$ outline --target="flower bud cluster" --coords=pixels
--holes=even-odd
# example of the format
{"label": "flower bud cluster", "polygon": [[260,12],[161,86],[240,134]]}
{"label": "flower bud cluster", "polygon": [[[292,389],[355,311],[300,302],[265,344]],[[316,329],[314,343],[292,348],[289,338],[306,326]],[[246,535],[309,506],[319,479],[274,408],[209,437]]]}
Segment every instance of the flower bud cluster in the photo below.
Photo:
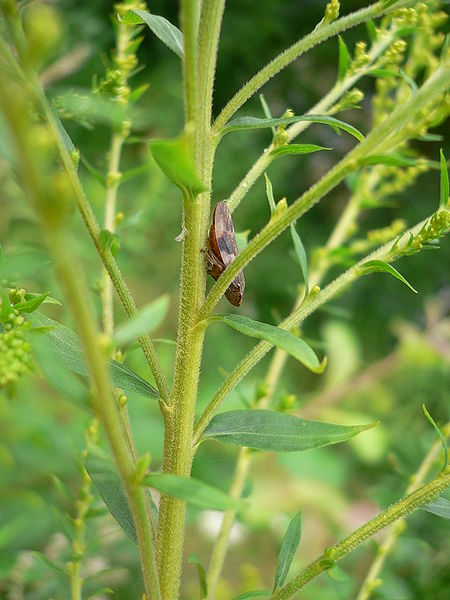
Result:
{"label": "flower bud cluster", "polygon": [[6,301],[5,296],[2,302],[0,318],[0,389],[4,389],[11,390],[18,381],[22,375],[33,370],[33,366],[31,350],[31,346],[26,337],[26,332],[29,327],[29,325],[16,309],[10,306],[6,308],[2,304]]}

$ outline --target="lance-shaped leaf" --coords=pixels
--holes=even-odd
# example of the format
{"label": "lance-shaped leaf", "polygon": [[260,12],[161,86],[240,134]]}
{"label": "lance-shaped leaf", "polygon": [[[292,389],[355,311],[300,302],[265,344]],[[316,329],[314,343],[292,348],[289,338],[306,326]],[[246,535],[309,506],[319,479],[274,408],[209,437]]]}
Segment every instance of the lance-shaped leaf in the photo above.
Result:
{"label": "lance-shaped leaf", "polygon": [[[32,320],[34,326],[40,328],[47,328],[46,334],[51,342],[52,347],[56,352],[61,361],[71,370],[81,375],[88,376],[88,370],[79,339],[73,331],[57,322],[39,313],[33,313]],[[159,398],[159,393],[153,386],[128,367],[114,360],[109,360],[109,365],[112,383],[117,387],[123,389],[124,392],[134,392],[146,397],[155,398]]]}
{"label": "lance-shaped leaf", "polygon": [[173,183],[183,191],[188,191],[194,196],[208,189],[200,179],[196,172],[193,160],[186,137],[183,135],[174,139],[159,139],[151,140],[149,144],[153,157],[160,168]]}
{"label": "lance-shaped leaf", "polygon": [[272,595],[270,591],[271,590],[254,590],[256,591],[245,592],[233,598],[233,600],[254,600],[258,598],[264,598],[268,597]]}
{"label": "lance-shaped leaf", "polygon": [[435,430],[440,440],[443,449],[444,457],[444,461],[442,471],[445,470],[448,464],[448,447],[447,442],[445,437],[423,403],[422,408],[425,416]]}
{"label": "lance-shaped leaf", "polygon": [[400,77],[409,85],[411,89],[414,94],[418,91],[418,87],[415,81],[402,70],[394,71],[387,69],[374,69],[370,71],[369,70],[368,75],[379,78],[391,78]]}
{"label": "lance-shaped leaf", "polygon": [[135,9],[130,9],[122,16],[121,21],[126,24],[136,24],[145,23],[156,36],[168,47],[182,59],[184,55],[184,45],[182,32],[165,18],[158,15],[155,15],[143,10]]}
{"label": "lance-shaped leaf", "polygon": [[271,182],[267,174],[268,173],[264,173],[265,181],[266,195],[269,205],[271,216],[274,214],[276,208],[276,204],[274,198],[273,191],[273,187]]}
{"label": "lance-shaped leaf", "polygon": [[351,426],[344,426],[307,420],[283,413],[256,409],[254,410],[236,410],[218,414],[211,421],[203,433],[202,440],[212,439],[233,445],[250,447],[255,449],[279,452],[297,452],[342,442],[374,426],[375,424]]}
{"label": "lance-shaped leaf", "polygon": [[435,515],[446,519],[450,519],[450,501],[444,498],[440,497],[430,503],[426,504],[421,507],[422,509]]}
{"label": "lance-shaped leaf", "polygon": [[250,337],[267,341],[283,350],[295,358],[310,370],[316,373],[322,373],[326,366],[326,357],[320,362],[315,353],[305,341],[293,334],[278,327],[264,323],[256,321],[244,316],[235,314],[213,316],[212,320],[218,320],[223,322],[232,328]]}
{"label": "lance-shaped leaf", "polygon": [[365,157],[358,162],[362,166],[373,166],[382,164],[383,165],[399,167],[407,167],[421,165],[426,165],[431,168],[438,169],[440,164],[435,161],[428,161],[421,158],[414,158],[394,153],[387,154],[376,154]]}
{"label": "lance-shaped leaf", "polygon": [[287,578],[291,564],[300,542],[302,527],[301,514],[299,511],[290,522],[283,539],[279,555],[274,582],[273,591],[283,586]]}
{"label": "lance-shaped leaf", "polygon": [[338,81],[342,81],[345,77],[347,72],[350,65],[350,61],[351,61],[349,52],[347,47],[342,37],[339,34],[338,38],[339,48],[339,58],[338,77]]}
{"label": "lance-shaped leaf", "polygon": [[361,274],[367,274],[375,272],[386,272],[390,274],[396,278],[403,283],[415,293],[418,293],[401,274],[390,264],[380,260],[372,260],[365,263],[360,267]]}
{"label": "lance-shaped leaf", "polygon": [[20,312],[25,313],[31,313],[38,309],[41,304],[45,302],[50,293],[48,292],[42,294],[36,295],[29,299],[24,302],[18,303],[14,305],[14,308]]}
{"label": "lance-shaped leaf", "polygon": [[253,117],[249,116],[236,118],[228,122],[221,132],[222,136],[232,131],[253,129],[272,128],[270,127],[287,126],[302,121],[328,125],[337,130],[344,130],[360,141],[364,141],[364,136],[355,127],[336,118],[325,115],[303,115],[299,116],[275,118],[270,119]]}
{"label": "lance-shaped leaf", "polygon": [[289,144],[275,148],[270,152],[270,156],[277,158],[288,155],[308,154],[324,150],[332,150],[332,148],[324,147],[313,144]]}
{"label": "lance-shaped leaf", "polygon": [[309,292],[308,269],[308,264],[306,252],[300,237],[297,232],[294,224],[291,224],[290,228],[296,256],[298,262],[300,267],[305,284],[305,298]]}
{"label": "lance-shaped leaf", "polygon": [[242,501],[231,497],[219,489],[194,478],[190,478],[163,473],[151,473],[144,478],[142,484],[158,490],[163,494],[176,497],[186,501],[188,503],[203,509],[222,510],[239,510],[243,505]]}
{"label": "lance-shaped leaf", "polygon": [[440,207],[445,208],[449,201],[449,179],[446,161],[442,148],[440,151],[440,169],[441,173],[440,182]]}
{"label": "lance-shaped leaf", "polygon": [[114,335],[114,341],[116,345],[120,346],[134,340],[139,337],[152,331],[160,325],[164,318],[167,312],[169,300],[168,295],[163,295],[153,302],[149,304],[142,309],[133,317],[117,328]]}
{"label": "lance-shaped leaf", "polygon": [[206,598],[208,590],[206,572],[202,563],[199,558],[195,553],[191,553],[188,559],[188,562],[196,566],[199,582],[200,588],[201,598]]}

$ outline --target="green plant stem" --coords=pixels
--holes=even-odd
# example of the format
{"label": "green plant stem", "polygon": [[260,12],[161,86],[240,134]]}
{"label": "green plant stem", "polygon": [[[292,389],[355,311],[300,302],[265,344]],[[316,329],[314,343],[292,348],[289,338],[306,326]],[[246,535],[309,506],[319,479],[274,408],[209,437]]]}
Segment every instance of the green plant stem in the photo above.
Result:
{"label": "green plant stem", "polygon": [[[326,114],[329,109],[369,71],[373,67],[375,62],[391,43],[395,36],[395,31],[389,31],[382,39],[375,44],[369,53],[370,61],[365,67],[348,76],[342,81],[338,81],[323,98],[310,109],[306,114]],[[237,186],[227,200],[227,204],[231,213],[238,207],[241,201],[252,187],[256,181],[275,159],[270,153],[275,147],[273,141],[264,151]],[[286,131],[288,142],[290,142],[311,125],[311,122],[301,121],[287,128]]]}
{"label": "green plant stem", "polygon": [[441,66],[433,74],[410,100],[393,111],[390,116],[367,136],[365,140],[353,149],[318,182],[309,189],[280,215],[271,219],[265,227],[255,236],[218,279],[210,291],[200,311],[199,320],[207,318],[230,284],[240,271],[283,231],[314,205],[326,194],[339,184],[347,175],[358,167],[361,160],[375,151],[379,152],[392,146],[397,143],[402,131],[416,114],[420,112],[432,98],[446,89],[450,84],[450,66]]}
{"label": "green plant stem", "polygon": [[[395,252],[392,252],[392,241],[382,246],[362,259],[321,290],[316,294],[312,294],[285,319],[279,325],[280,329],[290,330],[297,326],[320,307],[344,291],[349,285],[362,276],[361,267],[364,263],[373,260],[382,260],[388,262],[392,262],[408,244],[408,231],[397,245]],[[194,447],[199,443],[202,433],[225,399],[246,374],[274,347],[269,342],[261,341],[249,352],[233,370],[220,387],[196,423],[194,434]],[[409,230],[415,236],[428,220],[423,220]]]}
{"label": "green plant stem", "polygon": [[326,570],[330,568],[347,554],[382,529],[432,500],[450,485],[450,469],[448,468],[431,481],[421,486],[413,492],[391,506],[338,543],[326,550],[323,555],[314,561],[299,573],[287,584],[271,595],[271,600],[287,600],[294,597],[302,587]]}
{"label": "green plant stem", "polygon": [[221,130],[237,110],[268,81],[284,68],[304,53],[329,38],[367,21],[381,16],[399,8],[412,5],[416,2],[409,0],[395,2],[395,6],[384,7],[384,2],[380,1],[366,8],[356,11],[329,24],[319,27],[284,51],[272,60],[247,82],[230,100],[218,116],[214,124],[213,130],[216,134]]}
{"label": "green plant stem", "polygon": [[191,124],[197,131],[198,114],[199,110],[198,99],[197,72],[198,74],[197,53],[197,42],[200,8],[201,4],[199,0],[183,0],[181,3],[181,21],[184,38],[184,95],[185,117],[186,124]]}
{"label": "green plant stem", "polygon": [[[392,551],[398,537],[405,529],[405,521],[402,517],[388,529],[386,536],[382,543],[377,550],[375,558],[362,584],[356,600],[368,600],[374,591],[380,584],[379,574],[389,553]],[[440,440],[433,444],[416,473],[412,477],[409,485],[406,491],[406,496],[415,491],[421,485],[436,459],[437,455],[442,451],[442,445]],[[443,437],[448,438],[450,433],[450,425],[449,423],[442,428]]]}

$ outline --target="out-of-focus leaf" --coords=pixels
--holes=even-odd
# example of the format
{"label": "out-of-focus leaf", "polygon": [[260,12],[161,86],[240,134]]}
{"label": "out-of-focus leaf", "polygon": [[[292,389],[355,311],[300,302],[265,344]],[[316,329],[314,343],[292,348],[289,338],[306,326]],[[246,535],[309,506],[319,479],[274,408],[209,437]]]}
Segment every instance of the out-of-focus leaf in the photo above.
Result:
{"label": "out-of-focus leaf", "polygon": [[18,303],[14,305],[14,308],[20,312],[25,313],[31,313],[35,311],[46,300],[49,295],[49,292],[47,292],[36,296],[24,302]]}
{"label": "out-of-focus leaf", "polygon": [[163,295],[139,311],[137,315],[116,328],[114,336],[114,341],[117,346],[124,345],[131,341],[156,329],[162,322],[167,312],[169,303],[169,299],[168,295]]}
{"label": "out-of-focus leaf", "polygon": [[373,20],[370,20],[365,23],[370,41],[373,43],[376,42],[377,38],[377,33],[375,24]]}
{"label": "out-of-focus leaf", "polygon": [[182,32],[165,18],[158,15],[154,15],[146,11],[137,9],[131,9],[126,12],[121,21],[127,24],[134,24],[145,23],[156,36],[168,47],[182,59],[184,56],[184,45]]}
{"label": "out-of-focus leaf", "polygon": [[298,512],[291,520],[284,536],[279,554],[274,582],[273,591],[283,586],[287,578],[291,564],[300,542],[302,529],[301,512]]}
{"label": "out-of-focus leaf", "polygon": [[262,410],[250,409],[252,410],[237,410],[218,414],[213,418],[203,433],[202,440],[209,439],[214,439],[228,444],[278,452],[293,452],[307,450],[311,448],[320,447],[345,441],[358,434],[373,427],[375,424],[352,426],[345,426],[305,420],[288,414]]}
{"label": "out-of-focus leaf", "polygon": [[338,81],[342,81],[345,77],[349,67],[350,63],[350,55],[347,47],[342,37],[339,34],[338,38],[339,48],[339,60],[338,77]]}
{"label": "out-of-focus leaf", "polygon": [[449,201],[449,179],[447,166],[444,154],[441,148],[440,153],[440,170],[441,174],[440,183],[440,204],[441,208],[445,208]]}
{"label": "out-of-focus leaf", "polygon": [[41,251],[36,249],[5,255],[2,261],[0,261],[0,279],[15,280],[26,277],[40,271],[47,270],[51,264],[50,259]]}
{"label": "out-of-focus leaf", "polygon": [[213,320],[221,321],[247,336],[267,341],[283,350],[295,358],[310,370],[316,373],[322,373],[326,366],[326,357],[320,362],[313,350],[308,345],[305,341],[293,334],[278,327],[256,321],[244,316],[235,314],[214,315]]}
{"label": "out-of-focus leaf", "polygon": [[41,562],[47,567],[51,570],[57,573],[67,576],[67,571],[61,566],[60,566],[54,561],[41,552],[36,551],[32,551],[32,555]]}
{"label": "out-of-focus leaf", "polygon": [[444,463],[442,469],[443,471],[447,467],[448,463],[448,449],[447,442],[445,437],[426,408],[423,403],[422,408],[424,413],[427,419],[435,430],[440,440],[443,449],[444,455]]}
{"label": "out-of-focus leaf", "polygon": [[188,503],[203,509],[222,510],[239,510],[243,505],[242,501],[231,497],[221,490],[203,482],[197,479],[162,473],[151,473],[144,478],[143,484],[158,490],[164,494],[176,497],[186,501]]}
{"label": "out-of-focus leaf", "polygon": [[305,298],[309,292],[308,269],[308,262],[306,252],[303,245],[300,237],[297,232],[294,224],[291,224],[290,228],[296,256],[298,263],[299,263],[305,285]]}
{"label": "out-of-focus leaf", "polygon": [[444,498],[440,497],[430,503],[423,505],[421,509],[431,513],[442,518],[450,519],[450,501]]}
{"label": "out-of-focus leaf", "polygon": [[327,571],[328,576],[335,580],[336,581],[342,582],[349,581],[350,578],[346,572],[336,564],[329,569]]}
{"label": "out-of-focus leaf", "polygon": [[380,260],[372,260],[365,263],[359,268],[363,274],[367,274],[375,272],[386,272],[390,274],[396,278],[403,283],[415,293],[418,293],[397,270],[388,263]]}
{"label": "out-of-focus leaf", "polygon": [[270,156],[277,158],[288,155],[292,155],[307,154],[314,153],[323,150],[332,150],[332,148],[323,147],[313,144],[289,144],[275,148],[270,152]]}
{"label": "out-of-focus leaf", "polygon": [[196,566],[199,582],[200,588],[201,598],[205,598],[207,595],[207,582],[206,573],[203,565],[198,557],[195,553],[191,553],[188,559],[188,562]]}
{"label": "out-of-focus leaf", "polygon": [[256,598],[268,597],[272,595],[270,590],[254,590],[256,591],[246,592],[237,596],[232,599],[234,600],[253,600]]}

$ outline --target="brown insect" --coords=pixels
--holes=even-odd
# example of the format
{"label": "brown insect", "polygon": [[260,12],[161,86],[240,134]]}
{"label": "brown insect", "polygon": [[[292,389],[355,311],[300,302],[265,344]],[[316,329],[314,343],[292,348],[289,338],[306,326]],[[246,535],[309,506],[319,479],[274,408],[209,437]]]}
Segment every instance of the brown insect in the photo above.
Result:
{"label": "brown insect", "polygon": [[[220,201],[216,206],[214,210],[212,224],[209,232],[208,243],[208,249],[205,253],[207,261],[207,271],[216,281],[220,276],[238,255],[238,250],[234,228],[230,212],[225,201]],[[242,271],[235,278],[226,290],[225,295],[229,302],[233,305],[237,307],[241,305],[243,295],[245,287],[245,279]]]}

